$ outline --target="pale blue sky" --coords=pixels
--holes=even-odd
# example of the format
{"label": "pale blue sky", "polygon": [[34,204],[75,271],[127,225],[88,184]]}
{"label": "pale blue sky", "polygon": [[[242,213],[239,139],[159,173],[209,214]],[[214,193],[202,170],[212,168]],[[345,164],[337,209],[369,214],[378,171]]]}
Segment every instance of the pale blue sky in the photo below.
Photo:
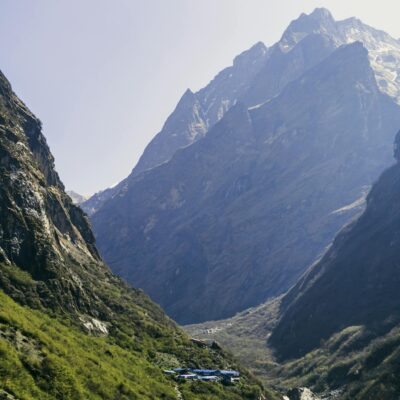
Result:
{"label": "pale blue sky", "polygon": [[322,6],[329,8],[337,19],[356,16],[375,27],[385,30],[396,37],[400,37],[400,2],[396,0],[368,1],[364,0],[142,0],[0,0],[0,68],[10,80],[16,92],[44,123],[44,131],[56,160],[56,166],[67,188],[89,195],[122,179],[129,173],[148,142],[158,131],[187,87],[196,90],[208,83],[219,70],[231,64],[233,57],[261,39],[267,46],[277,41],[288,23],[302,12],[311,12],[315,7]]}

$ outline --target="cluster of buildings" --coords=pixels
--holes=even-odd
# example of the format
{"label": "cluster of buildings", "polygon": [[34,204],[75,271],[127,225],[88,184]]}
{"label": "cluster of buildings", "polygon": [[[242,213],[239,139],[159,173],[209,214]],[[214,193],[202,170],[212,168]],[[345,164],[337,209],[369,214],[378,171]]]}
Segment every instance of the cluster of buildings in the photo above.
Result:
{"label": "cluster of buildings", "polygon": [[171,370],[164,370],[165,374],[173,377],[178,380],[196,380],[212,382],[232,383],[236,382],[240,380],[240,372],[233,370],[220,370],[202,369],[180,368],[176,368]]}

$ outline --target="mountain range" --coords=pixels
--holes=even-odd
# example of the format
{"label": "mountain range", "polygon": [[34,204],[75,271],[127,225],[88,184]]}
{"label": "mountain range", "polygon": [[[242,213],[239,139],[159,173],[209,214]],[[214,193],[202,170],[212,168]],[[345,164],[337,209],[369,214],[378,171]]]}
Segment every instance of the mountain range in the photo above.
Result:
{"label": "mountain range", "polygon": [[[81,400],[85,399],[286,400],[395,400],[400,395],[400,297],[399,293],[400,239],[400,80],[400,42],[356,19],[336,21],[325,8],[293,20],[278,43],[268,48],[260,42],[234,59],[233,65],[219,73],[209,85],[195,93],[188,90],[127,178],[78,206],[79,194],[66,191],[55,169],[55,162],[43,135],[41,122],[15,94],[3,73],[0,78],[0,399]],[[169,375],[175,367],[179,372],[206,367],[203,374],[232,368],[240,374],[240,381],[218,382],[173,378]],[[181,329],[170,317],[182,324],[196,323]],[[113,273],[102,259],[100,252],[110,264]],[[84,210],[90,215],[96,237]]]}
{"label": "mountain range", "polygon": [[[381,90],[400,103],[400,81],[398,77],[400,66],[400,42],[384,32],[370,27],[355,17],[340,21],[335,21],[328,9],[318,8],[309,15],[303,14],[296,20],[292,21],[279,42],[268,48],[261,41],[235,58],[232,66],[223,70],[204,88],[195,93],[188,89],[161,130],[148,145],[138,163],[132,171],[133,176],[169,160],[178,149],[191,144],[205,135],[208,131],[225,113],[233,105],[240,101],[250,106],[256,105],[278,94],[287,83],[299,76],[329,53],[325,46],[330,48],[359,41],[368,49],[370,62]],[[82,207],[90,215],[99,209],[104,202],[126,186],[124,179],[120,184],[93,195]],[[293,51],[296,46],[309,36],[321,36],[316,41],[327,41],[331,44],[316,43],[310,47],[299,46]]]}
{"label": "mountain range", "polygon": [[229,317],[237,312],[284,293],[325,250],[342,226],[361,212],[370,186],[390,163],[392,142],[399,125],[398,88],[395,72],[398,68],[400,43],[383,32],[370,28],[355,18],[337,22],[326,9],[318,9],[309,15],[302,15],[290,24],[278,43],[269,48],[259,43],[235,59],[233,66],[223,71],[205,88],[196,93],[186,92],[162,130],[149,145],[131,175],[114,188],[101,193],[82,205],[89,211],[100,251],[115,273],[141,288],[163,307],[172,318],[185,324]]}

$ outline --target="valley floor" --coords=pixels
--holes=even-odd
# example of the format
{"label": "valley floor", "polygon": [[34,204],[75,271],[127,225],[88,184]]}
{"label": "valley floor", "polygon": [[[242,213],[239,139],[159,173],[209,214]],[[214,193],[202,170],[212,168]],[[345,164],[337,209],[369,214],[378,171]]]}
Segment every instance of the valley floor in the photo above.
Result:
{"label": "valley floor", "polygon": [[292,388],[305,387],[311,388],[319,396],[314,399],[329,400],[393,400],[398,399],[400,388],[398,377],[400,372],[400,327],[394,327],[383,335],[377,338],[363,326],[351,326],[337,333],[327,340],[321,343],[320,347],[310,352],[301,358],[282,362],[276,361],[273,350],[267,345],[268,338],[277,320],[280,302],[279,298],[259,306],[248,310],[226,320],[209,322],[184,327],[189,334],[198,339],[216,341],[236,355],[265,385],[283,394]]}

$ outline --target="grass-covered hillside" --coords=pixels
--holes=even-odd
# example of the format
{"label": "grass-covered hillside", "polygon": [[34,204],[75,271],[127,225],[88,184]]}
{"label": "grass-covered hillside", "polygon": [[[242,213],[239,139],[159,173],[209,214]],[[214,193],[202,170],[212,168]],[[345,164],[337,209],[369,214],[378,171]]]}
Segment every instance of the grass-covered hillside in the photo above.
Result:
{"label": "grass-covered hillside", "polygon": [[[66,193],[54,167],[54,161],[41,130],[41,123],[17,97],[5,77],[0,72],[0,399],[32,399],[111,399],[216,399],[261,399],[263,391],[260,384],[221,350],[197,345],[141,291],[130,287],[111,273],[99,256],[87,218]],[[180,366],[201,368],[240,369],[242,377],[241,382],[231,386],[214,383],[177,384],[174,380],[163,375],[162,369]]]}
{"label": "grass-covered hillside", "polygon": [[[188,364],[199,365],[224,364],[222,354],[213,354],[213,350],[198,351],[183,339],[176,339],[144,342],[140,347],[135,349],[135,338],[126,338],[125,346],[118,345],[118,340],[111,338],[91,336],[78,329],[71,321],[59,319],[19,305],[0,291],[0,399],[5,392],[17,399],[61,399],[65,400],[108,399],[178,399],[174,381],[164,376],[160,368],[181,365],[178,356],[186,359]],[[186,399],[257,399],[260,393],[259,385],[245,384],[227,387],[214,383],[202,384],[182,385],[179,389]],[[176,356],[169,352],[176,352]]]}

